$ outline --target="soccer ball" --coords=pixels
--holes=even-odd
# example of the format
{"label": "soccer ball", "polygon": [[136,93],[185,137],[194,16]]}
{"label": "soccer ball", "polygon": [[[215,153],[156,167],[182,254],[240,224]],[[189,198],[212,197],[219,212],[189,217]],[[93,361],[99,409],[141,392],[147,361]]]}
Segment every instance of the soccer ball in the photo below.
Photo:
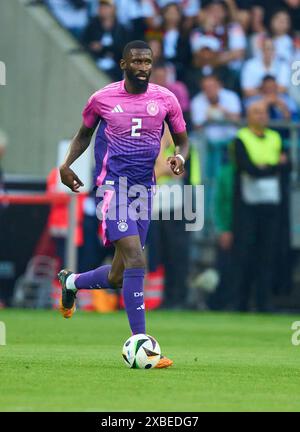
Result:
{"label": "soccer ball", "polygon": [[161,351],[160,347],[157,341],[151,336],[144,334],[137,334],[132,336],[125,342],[123,347],[122,354],[125,363],[129,368],[144,369],[148,369],[152,368],[156,366],[160,359]]}

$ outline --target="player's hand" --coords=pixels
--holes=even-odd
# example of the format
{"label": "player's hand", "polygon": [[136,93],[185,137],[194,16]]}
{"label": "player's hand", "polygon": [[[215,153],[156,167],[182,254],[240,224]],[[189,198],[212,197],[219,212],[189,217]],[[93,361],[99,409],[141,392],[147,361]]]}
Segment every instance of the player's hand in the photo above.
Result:
{"label": "player's hand", "polygon": [[178,157],[174,156],[167,158],[167,163],[168,163],[172,171],[175,175],[179,175],[183,173],[184,171],[184,164],[182,160]]}
{"label": "player's hand", "polygon": [[84,186],[84,185],[77,175],[74,173],[72,169],[63,165],[64,166],[61,166],[59,170],[62,183],[71,189],[73,192],[78,193],[79,191],[79,187]]}

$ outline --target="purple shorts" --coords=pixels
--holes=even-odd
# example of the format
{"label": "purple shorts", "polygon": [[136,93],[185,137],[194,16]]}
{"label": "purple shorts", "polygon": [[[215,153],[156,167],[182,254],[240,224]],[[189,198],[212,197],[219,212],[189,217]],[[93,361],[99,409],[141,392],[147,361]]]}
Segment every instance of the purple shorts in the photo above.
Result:
{"label": "purple shorts", "polygon": [[114,190],[106,190],[103,197],[96,197],[97,215],[98,219],[102,221],[103,242],[104,246],[110,246],[113,242],[125,237],[135,235],[139,235],[142,247],[144,248],[151,218],[152,202],[152,192],[151,188],[144,188],[147,192],[138,197],[127,197],[127,191],[122,193],[116,189]]}

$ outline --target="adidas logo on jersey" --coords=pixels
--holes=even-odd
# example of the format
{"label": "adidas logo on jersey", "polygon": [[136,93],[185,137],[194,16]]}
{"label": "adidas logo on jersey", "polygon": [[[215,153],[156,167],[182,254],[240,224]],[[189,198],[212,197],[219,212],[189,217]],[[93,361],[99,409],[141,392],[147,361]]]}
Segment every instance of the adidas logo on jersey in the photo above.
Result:
{"label": "adidas logo on jersey", "polygon": [[111,112],[123,112],[123,111],[122,107],[118,104],[118,106],[117,104]]}

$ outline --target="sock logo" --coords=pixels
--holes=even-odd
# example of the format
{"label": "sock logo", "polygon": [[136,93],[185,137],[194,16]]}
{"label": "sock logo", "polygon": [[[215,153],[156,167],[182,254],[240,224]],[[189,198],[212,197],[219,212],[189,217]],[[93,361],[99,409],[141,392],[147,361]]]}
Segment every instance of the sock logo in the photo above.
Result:
{"label": "sock logo", "polygon": [[117,222],[118,226],[118,230],[122,232],[126,232],[128,229],[128,225],[126,221],[125,220],[121,220]]}
{"label": "sock logo", "polygon": [[145,308],[144,302],[140,307],[137,308],[137,310],[144,310]]}
{"label": "sock logo", "polygon": [[143,296],[143,292],[134,292],[134,297],[142,297]]}

